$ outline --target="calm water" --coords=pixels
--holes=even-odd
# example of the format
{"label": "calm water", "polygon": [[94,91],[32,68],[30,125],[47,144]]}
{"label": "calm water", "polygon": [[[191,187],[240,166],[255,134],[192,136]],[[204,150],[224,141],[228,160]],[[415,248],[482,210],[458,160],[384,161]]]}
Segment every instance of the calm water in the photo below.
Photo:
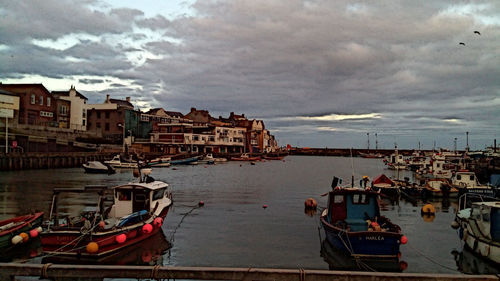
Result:
{"label": "calm water", "polygon": [[[323,230],[319,231],[319,213],[305,215],[303,205],[306,198],[313,197],[318,201],[320,207],[325,207],[327,198],[319,196],[329,190],[333,174],[341,177],[348,183],[352,175],[351,158],[290,156],[283,161],[258,162],[256,166],[248,163],[230,162],[216,165],[176,166],[176,170],[169,168],[154,169],[153,175],[156,179],[166,181],[173,187],[174,207],[167,216],[163,229],[165,235],[129,251],[116,260],[111,259],[108,263],[131,264],[157,264],[180,266],[266,267],[270,268],[345,269],[345,265],[353,262],[343,257],[334,255],[322,248]],[[467,253],[462,253],[462,246],[455,230],[450,227],[456,202],[433,202],[438,212],[434,219],[422,218],[420,214],[421,203],[416,206],[404,201],[398,203],[384,201],[383,214],[400,225],[409,242],[401,247],[402,259],[407,265],[405,272],[424,272],[457,273],[459,268],[470,268]],[[116,185],[132,180],[132,172],[128,169],[111,176],[85,174],[82,169],[67,169],[0,172],[0,220],[32,210],[44,210],[47,215],[53,187],[75,187],[92,184]],[[366,174],[372,178],[382,173],[391,176],[396,176],[393,171],[385,170],[381,159],[354,158],[353,163],[356,179]],[[33,257],[41,251],[35,247],[29,251]],[[206,202],[204,207],[194,208],[200,200]],[[9,260],[18,260],[27,256],[20,254]],[[400,268],[399,263],[388,266]],[[171,243],[171,248],[165,251],[168,247],[167,241]],[[38,258],[29,262],[40,262]],[[410,174],[400,174],[401,178]]]}

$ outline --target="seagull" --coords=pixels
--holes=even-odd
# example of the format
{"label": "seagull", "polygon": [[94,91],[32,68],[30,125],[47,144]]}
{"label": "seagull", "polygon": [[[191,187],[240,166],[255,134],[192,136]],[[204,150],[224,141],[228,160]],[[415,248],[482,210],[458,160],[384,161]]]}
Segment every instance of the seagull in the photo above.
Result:
{"label": "seagull", "polygon": [[474,34],[482,35],[481,34],[479,31],[474,31]]}
{"label": "seagull", "polygon": [[464,42],[460,42],[459,45],[461,45],[465,46],[465,43]]}

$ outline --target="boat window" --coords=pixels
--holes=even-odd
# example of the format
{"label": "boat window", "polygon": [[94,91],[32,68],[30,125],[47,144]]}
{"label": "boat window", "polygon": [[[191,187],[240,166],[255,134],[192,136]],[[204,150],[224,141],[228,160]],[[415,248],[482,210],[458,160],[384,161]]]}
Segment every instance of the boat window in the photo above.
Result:
{"label": "boat window", "polygon": [[470,180],[473,181],[474,181],[474,175],[470,175]]}
{"label": "boat window", "polygon": [[135,194],[135,201],[138,202],[142,202],[146,201],[146,196],[143,194]]}
{"label": "boat window", "polygon": [[457,180],[461,180],[461,175],[457,175]]}
{"label": "boat window", "polygon": [[344,196],[342,195],[335,195],[334,198],[334,203],[337,204],[343,203],[344,200]]}
{"label": "boat window", "polygon": [[352,198],[353,198],[352,201],[353,204],[367,204],[369,203],[368,196],[367,198],[366,194],[354,194]]}
{"label": "boat window", "polygon": [[117,190],[117,196],[119,201],[130,201],[131,199],[131,191],[129,190]]}
{"label": "boat window", "polygon": [[162,189],[155,190],[153,193],[153,201],[158,200],[164,197],[164,195],[166,188],[160,188]]}

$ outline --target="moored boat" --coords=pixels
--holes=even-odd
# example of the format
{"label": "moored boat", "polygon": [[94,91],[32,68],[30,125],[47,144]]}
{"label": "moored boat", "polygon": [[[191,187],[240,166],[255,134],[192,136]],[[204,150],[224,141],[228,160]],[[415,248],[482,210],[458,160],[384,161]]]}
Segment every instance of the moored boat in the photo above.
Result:
{"label": "moored boat", "polygon": [[170,163],[172,165],[193,165],[198,164],[199,157],[189,157],[189,158],[185,158],[181,159],[171,160]]}
{"label": "moored boat", "polygon": [[248,153],[244,153],[239,157],[231,157],[231,160],[234,161],[257,161],[261,159],[261,157],[259,156],[252,157],[247,154]]}
{"label": "moored boat", "polygon": [[82,165],[86,173],[95,173],[112,174],[116,172],[114,168],[110,165],[106,165],[102,163],[99,161],[90,161],[86,163],[85,163]]}
{"label": "moored boat", "polygon": [[160,157],[147,161],[145,164],[146,166],[151,167],[168,167],[171,165],[170,160],[171,162],[171,158],[169,157]]}
{"label": "moored boat", "polygon": [[[152,169],[143,169],[145,176],[140,178],[140,182],[132,182],[114,187],[110,189],[102,186],[89,186],[81,188],[55,188],[51,208],[51,214],[47,229],[41,233],[41,242],[44,253],[53,255],[72,256],[87,258],[99,258],[116,252],[127,247],[138,243],[150,237],[161,230],[161,226],[172,204],[172,195],[168,184],[161,181],[156,181],[148,175]],[[95,195],[96,203],[91,206],[87,205],[83,212],[75,217],[63,213],[57,206],[58,199],[61,195],[69,193],[84,198],[84,193],[91,193]]]}
{"label": "moored boat", "polygon": [[345,188],[335,187],[334,190],[329,192],[328,207],[322,212],[320,220],[325,231],[326,237],[329,243],[336,248],[355,257],[378,258],[393,258],[398,256],[400,244],[407,243],[407,238],[401,234],[401,230],[399,226],[393,223],[387,218],[380,215],[380,207],[378,201],[379,193],[373,191],[354,188]]}
{"label": "moored boat", "polygon": [[43,218],[43,212],[37,212],[37,213],[11,218],[6,220],[0,221],[0,249],[4,250],[26,242],[31,238],[36,237],[40,231],[39,228],[42,222]]}
{"label": "moored boat", "polygon": [[139,162],[130,160],[122,159],[123,158],[119,155],[115,155],[111,160],[105,161],[103,162],[113,167],[114,168],[138,168],[138,163]]}
{"label": "moored boat", "polygon": [[460,196],[466,193],[474,193],[494,197],[496,194],[496,190],[492,186],[479,184],[478,180],[474,172],[466,170],[458,170],[451,178],[451,179],[447,185],[448,188],[453,188],[457,189]]}
{"label": "moored boat", "polygon": [[399,188],[394,181],[389,178],[384,174],[382,174],[373,179],[373,180],[371,184],[371,188],[376,191],[380,191],[380,193],[385,195],[391,198],[396,198],[398,197],[400,193],[400,189]]}
{"label": "moored boat", "polygon": [[[455,218],[456,226],[460,228],[459,234],[460,238],[464,241],[466,246],[476,254],[497,264],[500,264],[500,200],[496,199],[492,201],[487,201],[480,197],[480,201],[472,203],[470,208],[467,208],[467,204],[459,205],[466,207],[458,211]],[[460,201],[464,201],[467,195],[460,197]]]}

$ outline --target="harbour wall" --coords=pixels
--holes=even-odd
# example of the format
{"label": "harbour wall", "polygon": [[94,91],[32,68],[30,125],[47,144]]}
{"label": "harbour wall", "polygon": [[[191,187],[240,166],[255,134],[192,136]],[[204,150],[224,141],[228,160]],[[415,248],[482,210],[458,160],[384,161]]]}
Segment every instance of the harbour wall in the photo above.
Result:
{"label": "harbour wall", "polygon": [[111,159],[117,153],[107,152],[57,152],[49,153],[31,152],[29,153],[18,153],[0,154],[0,171],[16,170],[35,169],[67,168],[76,167],[80,167],[85,163],[89,161],[103,161]]}

